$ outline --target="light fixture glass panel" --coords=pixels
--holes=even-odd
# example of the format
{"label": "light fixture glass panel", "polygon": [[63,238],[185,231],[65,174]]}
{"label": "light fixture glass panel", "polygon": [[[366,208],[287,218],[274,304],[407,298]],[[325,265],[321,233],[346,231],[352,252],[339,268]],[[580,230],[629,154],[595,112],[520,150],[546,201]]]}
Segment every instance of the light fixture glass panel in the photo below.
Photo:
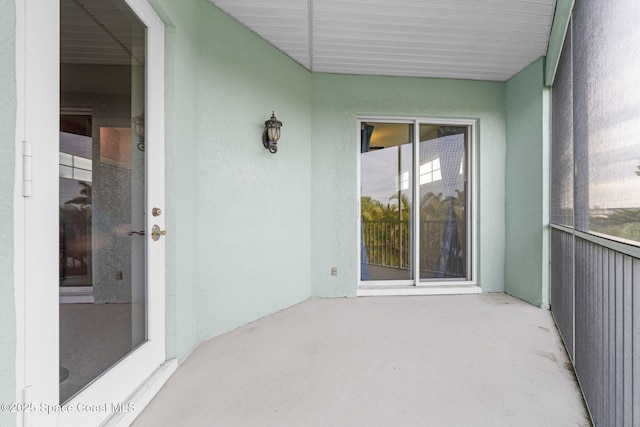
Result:
{"label": "light fixture glass panel", "polygon": [[280,130],[277,126],[273,125],[268,127],[268,135],[269,139],[273,141],[277,141],[279,138],[280,134]]}

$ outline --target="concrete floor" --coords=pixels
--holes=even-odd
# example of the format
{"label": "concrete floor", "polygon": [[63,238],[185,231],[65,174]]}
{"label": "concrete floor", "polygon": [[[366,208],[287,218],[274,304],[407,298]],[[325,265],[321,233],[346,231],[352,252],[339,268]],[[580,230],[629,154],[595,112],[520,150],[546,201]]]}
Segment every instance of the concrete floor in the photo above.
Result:
{"label": "concrete floor", "polygon": [[341,299],[312,299],[203,343],[181,364],[174,375],[133,424],[137,426],[527,426],[591,426],[572,368],[549,312],[502,294],[462,296],[380,297]]}

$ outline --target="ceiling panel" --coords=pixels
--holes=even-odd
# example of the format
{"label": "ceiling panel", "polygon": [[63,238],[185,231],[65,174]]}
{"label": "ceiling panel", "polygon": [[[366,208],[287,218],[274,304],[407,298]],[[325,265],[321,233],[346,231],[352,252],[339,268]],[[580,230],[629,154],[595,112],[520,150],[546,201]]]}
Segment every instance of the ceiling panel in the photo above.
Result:
{"label": "ceiling panel", "polygon": [[209,0],[215,5],[284,52],[311,71],[338,73],[455,78],[505,81],[546,53],[556,0],[273,0]]}
{"label": "ceiling panel", "polygon": [[[278,48],[305,67],[310,69],[309,40],[309,5],[308,0],[272,0],[268,1],[244,0],[223,1],[224,7],[218,6],[225,12]],[[212,2],[216,4],[220,2]]]}

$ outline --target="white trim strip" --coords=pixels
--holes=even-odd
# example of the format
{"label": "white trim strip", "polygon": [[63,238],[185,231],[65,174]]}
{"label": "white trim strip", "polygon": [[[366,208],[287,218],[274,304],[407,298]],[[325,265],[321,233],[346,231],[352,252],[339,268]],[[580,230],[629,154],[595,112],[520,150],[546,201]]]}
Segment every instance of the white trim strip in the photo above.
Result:
{"label": "white trim strip", "polygon": [[368,288],[359,288],[357,291],[357,297],[372,296],[409,296],[432,295],[451,295],[474,294],[478,294],[482,293],[482,289],[478,286],[473,285],[469,286],[441,286],[419,287],[414,286],[399,288],[378,288],[374,289]]}
{"label": "white trim strip", "polygon": [[92,295],[70,295],[66,296],[59,296],[59,304],[91,304],[95,303],[94,296]]}
{"label": "white trim strip", "polygon": [[107,420],[101,425],[104,427],[119,427],[130,426],[133,422],[142,412],[173,374],[176,370],[178,365],[176,358],[167,361],[158,367],[147,379],[127,400],[124,404],[122,408],[134,408],[134,410],[122,412],[114,415]]}

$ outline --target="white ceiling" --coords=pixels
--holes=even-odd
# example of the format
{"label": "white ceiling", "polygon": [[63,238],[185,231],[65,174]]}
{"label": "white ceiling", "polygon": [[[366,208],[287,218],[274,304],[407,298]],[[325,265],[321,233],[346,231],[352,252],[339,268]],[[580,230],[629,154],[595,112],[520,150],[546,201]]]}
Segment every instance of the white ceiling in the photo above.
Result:
{"label": "white ceiling", "polygon": [[209,0],[215,5],[311,71],[337,73],[451,78],[502,81],[506,80],[546,53],[548,40],[557,0],[251,0]]}

